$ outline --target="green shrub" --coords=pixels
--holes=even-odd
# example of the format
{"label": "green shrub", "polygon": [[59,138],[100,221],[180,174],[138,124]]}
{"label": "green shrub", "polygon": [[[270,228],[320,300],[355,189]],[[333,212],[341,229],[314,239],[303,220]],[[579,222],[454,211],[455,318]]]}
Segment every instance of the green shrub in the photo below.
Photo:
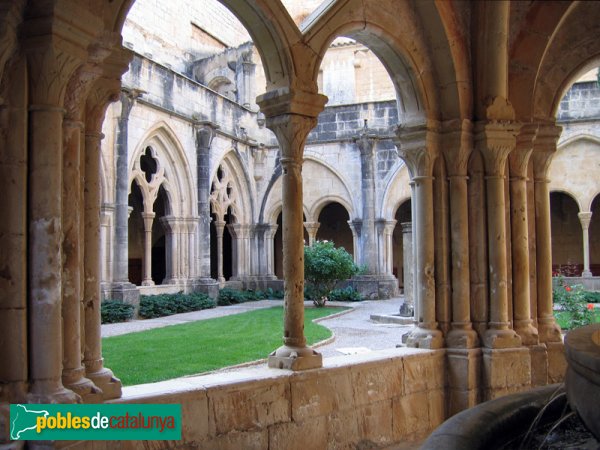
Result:
{"label": "green shrub", "polygon": [[280,290],[273,290],[270,286],[265,292],[266,295],[268,299],[283,299],[284,297],[284,292]]}
{"label": "green shrub", "polygon": [[312,286],[315,290],[312,300],[315,305],[319,307],[324,306],[330,294],[337,282],[351,277],[357,273],[359,269],[354,262],[352,256],[342,247],[336,248],[332,242],[326,241],[316,241],[313,245],[304,247],[304,264],[305,278]]}
{"label": "green shrub", "polygon": [[228,288],[224,288],[219,291],[219,294],[217,304],[221,306],[225,306],[235,304],[245,303],[245,302],[257,300],[254,291],[242,291],[234,289]]}
{"label": "green shrub", "polygon": [[584,291],[584,296],[586,301],[590,303],[600,303],[600,292],[592,291]]}
{"label": "green shrub", "polygon": [[567,327],[571,329],[591,324],[594,319],[593,306],[586,299],[586,292],[581,285],[570,286],[564,283],[563,279],[559,279],[558,286],[553,289],[553,299],[554,303],[560,305],[562,311],[566,312],[567,318]]}
{"label": "green shrub", "polygon": [[106,300],[101,303],[101,323],[103,324],[124,322],[132,318],[134,313],[134,306],[130,304],[125,303],[118,301],[110,300]]}
{"label": "green shrub", "polygon": [[330,292],[328,297],[330,301],[355,302],[362,300],[361,296],[358,291],[351,286],[347,286],[346,288],[338,289],[334,289]]}
{"label": "green shrub", "polygon": [[215,302],[205,294],[201,293],[194,293],[186,294],[179,293],[175,294],[167,294],[140,296],[140,302],[139,315],[143,318],[153,318],[166,316],[181,313],[207,309],[215,307]]}

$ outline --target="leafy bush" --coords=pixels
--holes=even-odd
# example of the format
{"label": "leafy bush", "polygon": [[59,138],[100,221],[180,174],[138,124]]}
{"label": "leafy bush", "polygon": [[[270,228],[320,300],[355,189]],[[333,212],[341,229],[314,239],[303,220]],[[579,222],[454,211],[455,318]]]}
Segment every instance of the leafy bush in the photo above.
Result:
{"label": "leafy bush", "polygon": [[283,291],[273,290],[271,287],[264,291],[260,290],[252,291],[254,290],[240,290],[228,288],[224,288],[219,291],[217,302],[219,306],[223,306],[267,299],[282,299],[284,295]]}
{"label": "leafy bush", "polygon": [[570,286],[564,283],[563,279],[559,279],[558,286],[553,291],[553,299],[556,304],[560,305],[561,309],[568,315],[568,320],[567,324],[568,328],[574,328],[592,324],[594,319],[593,305],[586,300],[586,292],[581,285]]}
{"label": "leafy bush", "polygon": [[600,292],[592,291],[584,291],[584,296],[587,302],[594,303],[600,303]]}
{"label": "leafy bush", "polygon": [[330,301],[335,301],[354,302],[362,300],[361,296],[358,291],[351,286],[347,286],[346,288],[338,289],[333,289],[328,296]]}
{"label": "leafy bush", "polygon": [[130,304],[125,303],[118,301],[110,300],[106,300],[101,303],[101,323],[103,324],[124,322],[132,318],[134,313],[134,306]]}
{"label": "leafy bush", "polygon": [[332,242],[324,241],[316,241],[313,245],[304,247],[304,264],[305,278],[312,286],[316,290],[312,299],[314,304],[319,307],[324,306],[331,292],[338,281],[347,279],[358,273],[358,268],[354,262],[352,256],[342,247],[336,248]]}
{"label": "leafy bush", "polygon": [[215,302],[205,294],[201,293],[194,293],[186,294],[179,293],[175,294],[167,294],[140,296],[140,302],[139,315],[143,318],[153,318],[166,316],[181,313],[206,309],[215,307]]}

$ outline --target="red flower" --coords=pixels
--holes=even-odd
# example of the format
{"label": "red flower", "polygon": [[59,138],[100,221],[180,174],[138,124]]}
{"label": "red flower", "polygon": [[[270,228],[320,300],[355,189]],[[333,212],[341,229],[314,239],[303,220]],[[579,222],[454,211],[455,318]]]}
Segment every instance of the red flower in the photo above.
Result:
{"label": "red flower", "polygon": [[569,286],[565,286],[565,290],[568,292],[572,291],[571,290],[571,287]]}
{"label": "red flower", "polygon": [[587,309],[591,311],[594,309],[594,305],[592,303],[588,303],[587,305]]}

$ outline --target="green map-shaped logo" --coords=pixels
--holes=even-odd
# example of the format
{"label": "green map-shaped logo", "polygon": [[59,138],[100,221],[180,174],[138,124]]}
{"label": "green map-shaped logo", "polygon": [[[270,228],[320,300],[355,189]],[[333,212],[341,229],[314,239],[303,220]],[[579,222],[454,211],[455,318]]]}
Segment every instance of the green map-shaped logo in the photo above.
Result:
{"label": "green map-shaped logo", "polygon": [[18,404],[14,405],[11,405],[11,414],[10,435],[12,440],[16,440],[23,439],[22,433],[26,432],[29,430],[34,430],[37,426],[37,418],[41,416],[46,417],[49,415],[49,411],[35,409],[35,405],[27,405]]}

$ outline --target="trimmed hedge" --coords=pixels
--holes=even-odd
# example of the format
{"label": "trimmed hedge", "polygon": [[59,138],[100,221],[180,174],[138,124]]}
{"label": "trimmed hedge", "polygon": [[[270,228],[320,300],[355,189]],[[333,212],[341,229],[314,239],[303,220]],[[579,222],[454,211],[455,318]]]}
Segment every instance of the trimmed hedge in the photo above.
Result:
{"label": "trimmed hedge", "polygon": [[124,322],[129,320],[133,317],[134,311],[134,305],[112,300],[106,300],[101,303],[101,323],[104,324]]}
{"label": "trimmed hedge", "polygon": [[215,301],[211,299],[204,293],[194,293],[186,294],[179,293],[175,294],[167,294],[140,296],[140,301],[139,316],[142,318],[156,318],[181,313],[195,311],[212,308],[216,306]]}
{"label": "trimmed hedge", "polygon": [[281,291],[276,291],[270,288],[264,291],[259,290],[255,291],[251,290],[247,290],[243,291],[229,288],[224,288],[219,291],[217,302],[218,306],[223,306],[267,299],[282,299],[285,294]]}
{"label": "trimmed hedge", "polygon": [[335,289],[331,291],[328,297],[329,301],[353,302],[362,301],[361,295],[358,291],[351,286],[347,286],[346,288],[339,289]]}

